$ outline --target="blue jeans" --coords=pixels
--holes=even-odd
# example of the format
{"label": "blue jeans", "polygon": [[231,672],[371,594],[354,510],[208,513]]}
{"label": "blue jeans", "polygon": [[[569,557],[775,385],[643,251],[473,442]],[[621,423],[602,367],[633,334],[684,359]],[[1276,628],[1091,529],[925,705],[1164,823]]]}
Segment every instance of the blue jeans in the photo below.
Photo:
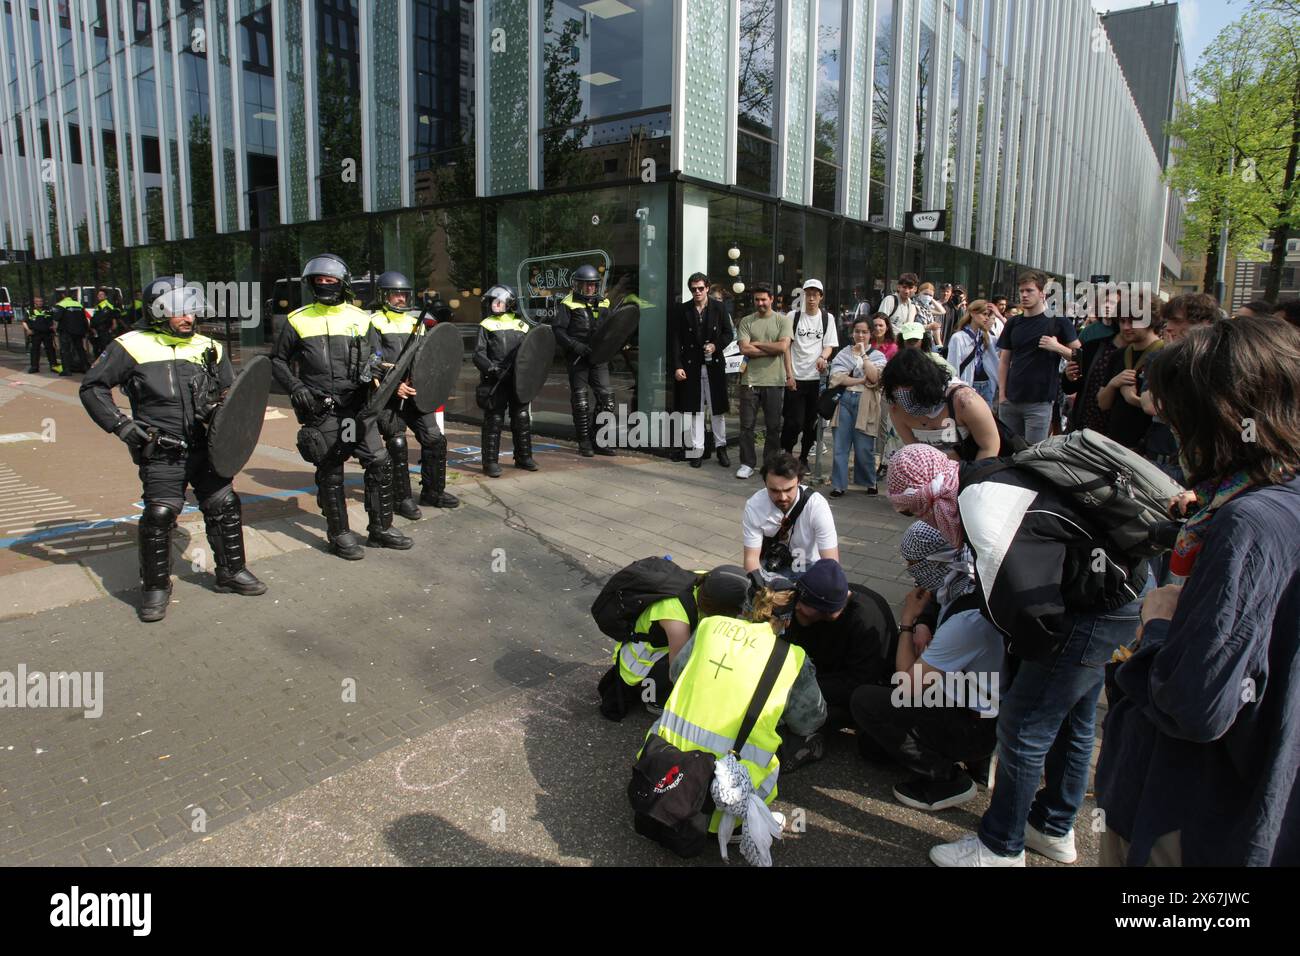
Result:
{"label": "blue jeans", "polygon": [[[1021,663],[1008,692],[1002,695],[997,725],[998,763],[992,800],[980,823],[979,836],[986,847],[1002,856],[1015,856],[1023,850],[1026,821],[1048,836],[1064,836],[1071,829],[1086,792],[1094,743],[1096,709],[1104,678],[1104,667],[1119,646],[1131,642],[1138,625],[1142,598],[1106,614],[1079,616],[1061,653],[1052,659]],[[1045,786],[1039,791],[1039,781],[1045,776]]]}
{"label": "blue jeans", "polygon": [[983,380],[975,380],[972,386],[985,400],[991,409],[995,408],[996,390],[996,382],[990,379]]}
{"label": "blue jeans", "polygon": [[1047,438],[1051,429],[1053,402],[1031,403],[1018,403],[1006,402],[997,408],[997,415],[1013,432],[1021,436],[1028,444],[1033,445]]}
{"label": "blue jeans", "polygon": [[846,490],[848,482],[848,456],[851,445],[854,453],[854,484],[875,487],[877,483],[874,452],[875,436],[856,430],[854,426],[862,394],[846,390],[841,394],[837,422],[834,431],[833,447],[834,451],[831,479],[833,488],[841,491]]}

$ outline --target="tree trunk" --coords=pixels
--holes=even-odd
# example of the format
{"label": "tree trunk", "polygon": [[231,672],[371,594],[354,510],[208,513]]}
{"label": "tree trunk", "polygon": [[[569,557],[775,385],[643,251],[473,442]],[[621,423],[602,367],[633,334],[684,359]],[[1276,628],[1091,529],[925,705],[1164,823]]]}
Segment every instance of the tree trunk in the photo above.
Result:
{"label": "tree trunk", "polygon": [[1212,228],[1206,249],[1205,264],[1202,287],[1202,292],[1215,296],[1219,262],[1219,241],[1223,219],[1223,206],[1218,206],[1215,211],[1212,221]]}
{"label": "tree trunk", "polygon": [[1293,99],[1291,138],[1284,175],[1283,185],[1277,207],[1277,217],[1271,233],[1274,243],[1264,298],[1271,302],[1277,302],[1286,256],[1286,245],[1290,230],[1288,226],[1294,201],[1293,188],[1295,183],[1298,156],[1300,156],[1300,73],[1298,73]]}

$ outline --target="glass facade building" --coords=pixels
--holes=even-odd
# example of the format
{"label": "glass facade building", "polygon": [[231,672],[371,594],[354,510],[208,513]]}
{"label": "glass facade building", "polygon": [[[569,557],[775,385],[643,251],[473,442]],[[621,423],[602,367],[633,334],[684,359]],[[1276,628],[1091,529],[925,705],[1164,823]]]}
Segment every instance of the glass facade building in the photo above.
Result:
{"label": "glass facade building", "polygon": [[[299,269],[308,256],[327,250],[342,255],[359,281],[395,267],[450,306],[471,340],[483,290],[498,280],[518,287],[532,317],[545,319],[578,263],[596,264],[612,297],[639,296],[643,318],[636,349],[613,365],[619,400],[650,411],[669,406],[671,374],[663,359],[665,316],[697,269],[732,289],[769,281],[786,298],[809,277],[823,280],[828,307],[839,313],[885,289],[901,271],[966,285],[972,298],[1010,289],[1019,268],[1157,282],[1166,202],[1160,166],[1105,32],[1087,0],[331,0],[3,0],[0,15],[0,235],[0,283],[15,303],[70,285],[106,285],[129,294],[157,273],[258,288],[249,318],[228,324],[225,334],[237,358],[267,348],[285,314],[300,302]],[[561,387],[534,406],[542,428],[568,422],[567,395]],[[943,233],[905,233],[909,210],[946,210]],[[468,365],[448,414],[474,418],[473,373]],[[740,292],[735,314],[749,310],[749,293]]]}

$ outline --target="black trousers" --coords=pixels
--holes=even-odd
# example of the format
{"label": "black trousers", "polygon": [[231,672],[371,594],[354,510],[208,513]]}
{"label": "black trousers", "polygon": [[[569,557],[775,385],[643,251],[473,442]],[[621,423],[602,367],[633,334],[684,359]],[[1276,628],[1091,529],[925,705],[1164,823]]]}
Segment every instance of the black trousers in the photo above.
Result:
{"label": "black trousers", "polygon": [[[433,450],[442,457],[446,457],[446,443],[445,438],[437,423],[436,414],[432,412],[423,414],[408,400],[398,408],[389,410],[379,416],[378,422],[382,436],[385,441],[404,433],[409,426],[421,447]],[[395,463],[395,465],[403,466],[407,463]]]}
{"label": "black trousers", "polygon": [[54,342],[54,334],[50,331],[31,333],[29,345],[30,368],[35,371],[40,371],[40,356],[43,347],[51,368],[57,363]]}
{"label": "black trousers", "polygon": [[[571,363],[568,372],[571,389],[571,404],[575,411],[581,406],[587,406],[592,412],[613,408],[613,393],[610,385],[609,368],[608,364],[593,366],[582,359],[575,364]],[[588,389],[594,393],[595,403],[593,408],[588,398]]]}
{"label": "black trousers", "polygon": [[347,407],[336,406],[332,412],[328,413],[314,426],[320,430],[328,446],[328,452],[316,466],[316,480],[318,484],[323,476],[330,473],[342,473],[345,461],[352,456],[364,467],[387,454],[375,417],[362,415],[359,406]]}
{"label": "black trousers", "polygon": [[164,505],[179,514],[184,508],[186,487],[192,488],[201,507],[205,507],[208,502],[219,499],[231,485],[230,479],[216,474],[209,462],[206,447],[192,447],[183,453],[156,452],[150,459],[142,459],[137,453],[134,457],[143,489],[143,499],[146,505],[156,503]]}
{"label": "black trousers", "polygon": [[820,392],[820,380],[803,381],[798,379],[795,391],[785,390],[782,418],[783,419],[781,445],[784,451],[791,452],[801,433],[803,437],[800,457],[806,461],[813,449],[816,437],[817,411],[817,402]]}
{"label": "black trousers", "polygon": [[91,362],[84,337],[60,333],[60,349],[64,372],[84,372],[89,369]]}
{"label": "black trousers", "polygon": [[890,757],[914,773],[932,779],[953,779],[957,774],[956,763],[981,760],[991,755],[996,747],[996,718],[983,718],[968,708],[955,706],[929,707],[895,707],[891,700],[895,687],[867,685],[854,690],[850,705],[856,725]]}

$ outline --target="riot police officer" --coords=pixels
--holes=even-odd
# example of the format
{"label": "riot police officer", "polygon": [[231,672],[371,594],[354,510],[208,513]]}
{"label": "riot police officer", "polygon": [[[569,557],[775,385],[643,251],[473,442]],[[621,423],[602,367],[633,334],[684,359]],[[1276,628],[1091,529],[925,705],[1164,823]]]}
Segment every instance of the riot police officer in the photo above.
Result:
{"label": "riot police officer", "polygon": [[393,528],[393,464],[383,445],[374,416],[364,411],[375,373],[368,337],[370,315],[350,304],[350,276],[346,264],[336,255],[326,253],[312,258],[303,268],[303,278],[314,301],[288,314],[271,353],[276,384],[289,393],[300,426],[297,443],[304,460],[314,465],[319,504],[326,521],[330,552],[351,561],[365,557],[361,543],[349,528],[344,485],[344,461],[354,455],[364,468],[365,508],[369,516],[367,546],[406,550],[414,542]]}
{"label": "riot police officer", "polygon": [[96,359],[105,351],[108,345],[118,333],[120,312],[109,298],[106,290],[100,287],[97,291],[97,303],[90,323],[94,354]]}
{"label": "riot police officer", "polygon": [[513,385],[513,370],[515,355],[530,327],[515,312],[517,300],[513,291],[505,285],[495,285],[487,290],[482,297],[482,320],[472,361],[482,376],[476,392],[477,405],[484,411],[482,427],[482,467],[485,475],[495,478],[502,474],[498,461],[505,410],[509,409],[514,447],[513,456],[515,466],[530,471],[539,470],[532,456],[531,423],[528,406],[518,401]]}
{"label": "riot police officer", "polygon": [[[580,454],[586,458],[596,454],[611,456],[616,454],[612,448],[597,444],[593,447],[593,415],[603,411],[614,412],[614,400],[610,385],[608,364],[592,365],[587,360],[592,335],[599,324],[609,318],[610,302],[599,293],[600,277],[596,269],[587,263],[574,270],[572,291],[558,304],[553,324],[556,341],[567,357],[573,419]],[[589,403],[588,386],[595,394],[595,409]]]}
{"label": "riot police officer", "polygon": [[31,308],[27,310],[26,317],[23,322],[24,329],[29,336],[30,364],[28,373],[40,373],[40,357],[42,348],[45,352],[52,371],[56,371],[57,361],[54,344],[54,321],[51,312],[44,308],[43,296],[38,295],[33,297]]}
{"label": "riot police officer", "polygon": [[[396,513],[410,520],[418,520],[423,516],[412,497],[406,435],[408,425],[414,433],[420,446],[421,480],[420,503],[438,508],[455,508],[460,503],[456,497],[446,492],[446,441],[434,413],[421,413],[409,399],[417,393],[410,384],[403,382],[377,420],[393,465],[393,492]],[[401,272],[387,271],[379,276],[377,286],[380,308],[371,314],[369,335],[371,348],[385,366],[394,363],[411,340],[425,334],[422,312],[408,309],[413,291],[411,281]]]}
{"label": "riot police officer", "polygon": [[[214,558],[217,591],[251,595],[262,595],[268,588],[246,569],[241,503],[229,480],[213,471],[207,452],[207,424],[234,378],[229,360],[220,343],[194,331],[203,306],[201,293],[170,278],[158,278],[144,290],[152,320],[150,331],[135,330],[113,340],[80,384],[80,399],[95,422],[128,445],[142,481],[144,507],[138,530],[141,589],[138,617],[143,622],[162,621],[171,597],[171,533],[184,506],[186,486],[192,488],[204,515],[206,533]],[[113,402],[112,389],[120,386],[131,402],[131,417],[124,415]]]}
{"label": "riot police officer", "polygon": [[90,330],[90,325],[84,307],[70,292],[56,303],[53,310],[57,326],[62,369],[59,373],[61,377],[67,377],[73,372],[81,373],[87,371],[91,364],[86,344],[86,340]]}

